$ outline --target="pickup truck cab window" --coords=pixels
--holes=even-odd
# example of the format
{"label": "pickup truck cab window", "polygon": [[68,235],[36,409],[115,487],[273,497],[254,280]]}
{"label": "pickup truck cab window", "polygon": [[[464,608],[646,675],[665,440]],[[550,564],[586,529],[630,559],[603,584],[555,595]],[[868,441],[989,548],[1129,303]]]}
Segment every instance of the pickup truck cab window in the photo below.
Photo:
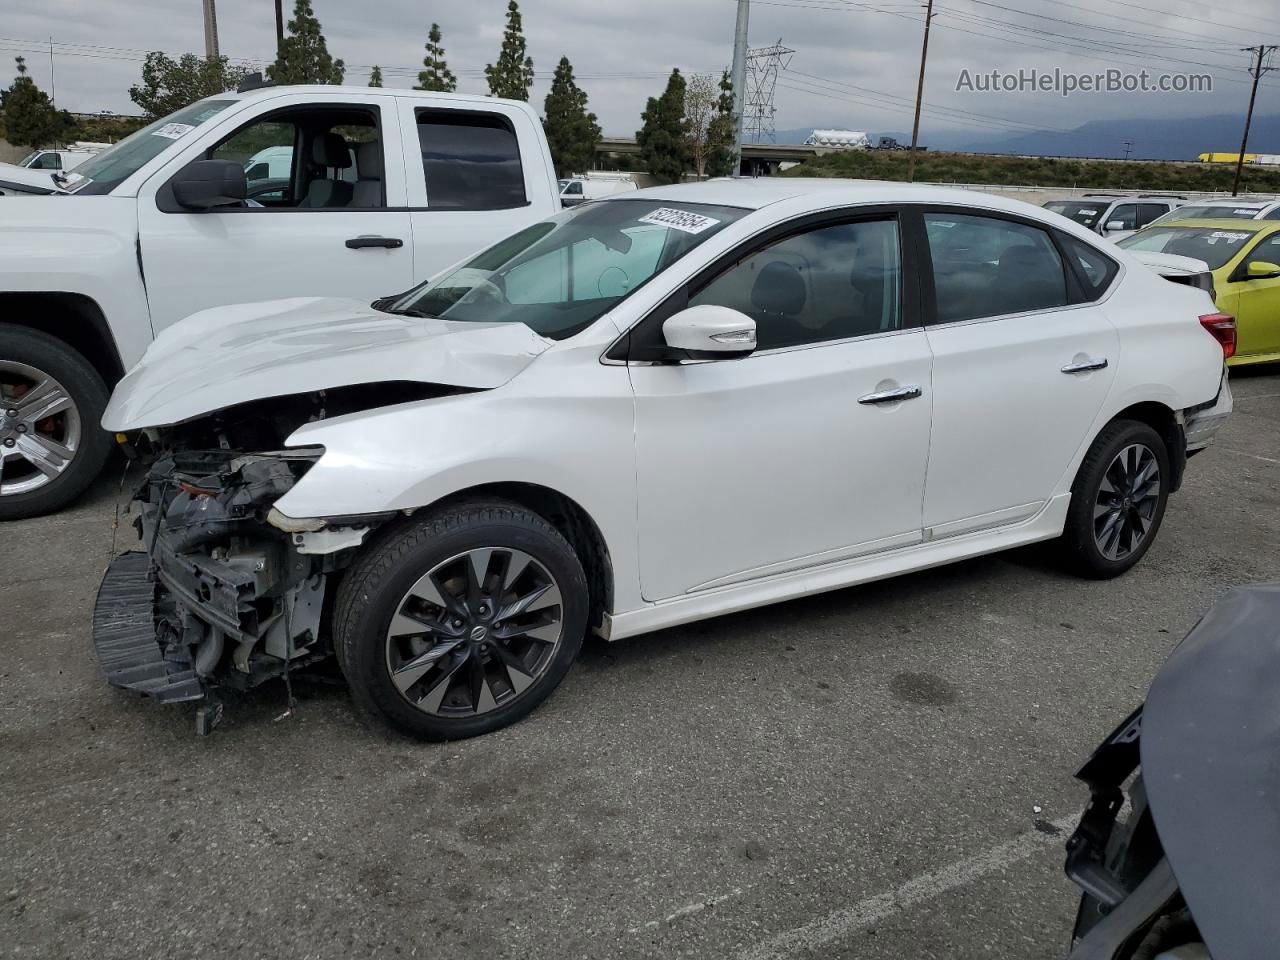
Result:
{"label": "pickup truck cab window", "polygon": [[451,210],[496,210],[524,206],[527,202],[519,144],[514,130],[501,116],[453,110],[417,109],[415,113],[429,208]]}
{"label": "pickup truck cab window", "polygon": [[215,117],[233,104],[234,100],[204,100],[191,105],[156,121],[79,165],[71,175],[69,189],[78,194],[93,195],[107,194],[150,161],[172,146],[174,142]]}

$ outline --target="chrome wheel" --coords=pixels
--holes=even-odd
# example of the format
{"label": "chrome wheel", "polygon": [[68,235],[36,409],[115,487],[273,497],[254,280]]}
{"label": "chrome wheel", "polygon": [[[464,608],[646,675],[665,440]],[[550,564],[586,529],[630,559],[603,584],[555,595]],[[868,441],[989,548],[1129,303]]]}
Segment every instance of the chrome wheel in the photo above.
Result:
{"label": "chrome wheel", "polygon": [[1093,511],[1094,538],[1099,551],[1108,560],[1117,561],[1126,558],[1143,543],[1151,529],[1159,505],[1162,481],[1158,459],[1153,451],[1141,442],[1123,447],[1104,472]]}
{"label": "chrome wheel", "polygon": [[68,390],[57,380],[37,368],[17,361],[0,360],[0,497],[29,493],[54,481],[70,466],[80,445],[82,428],[80,414]]}
{"label": "chrome wheel", "polygon": [[386,666],[395,688],[417,709],[438,717],[471,717],[491,712],[517,699],[545,673],[564,637],[561,587],[543,564],[523,551],[499,547],[470,549],[435,566],[417,581],[398,603],[386,636]]}

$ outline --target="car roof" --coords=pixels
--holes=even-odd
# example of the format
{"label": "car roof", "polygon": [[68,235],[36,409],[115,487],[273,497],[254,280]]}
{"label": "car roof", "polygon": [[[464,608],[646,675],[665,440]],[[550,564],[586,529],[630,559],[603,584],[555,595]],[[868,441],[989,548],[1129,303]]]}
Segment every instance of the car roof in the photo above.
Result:
{"label": "car roof", "polygon": [[720,178],[705,181],[651,187],[609,198],[599,202],[627,202],[637,200],[655,200],[727,206],[755,210],[780,202],[797,198],[809,198],[816,210],[828,205],[850,205],[884,203],[922,203],[955,204],[1027,214],[1037,210],[1042,217],[1045,211],[1024,202],[969,190],[909,184],[904,182],[829,178],[780,177]]}
{"label": "car roof", "polygon": [[447,100],[462,103],[488,105],[498,104],[518,106],[522,109],[531,109],[526,102],[480,95],[418,90],[406,88],[311,84],[285,85],[266,84],[243,92],[231,91],[210,96],[207,100],[232,100],[247,102],[272,98],[285,94],[307,94],[331,96],[337,94],[425,99],[436,101]]}
{"label": "car roof", "polygon": [[1197,218],[1186,220],[1169,220],[1156,225],[1157,228],[1176,227],[1227,230],[1238,232],[1260,232],[1270,230],[1280,229],[1280,221],[1263,221],[1246,218],[1235,219],[1227,218]]}
{"label": "car roof", "polygon": [[1192,201],[1182,206],[1187,207],[1229,207],[1243,209],[1260,210],[1275,205],[1278,201],[1236,201],[1229,197],[1224,198]]}

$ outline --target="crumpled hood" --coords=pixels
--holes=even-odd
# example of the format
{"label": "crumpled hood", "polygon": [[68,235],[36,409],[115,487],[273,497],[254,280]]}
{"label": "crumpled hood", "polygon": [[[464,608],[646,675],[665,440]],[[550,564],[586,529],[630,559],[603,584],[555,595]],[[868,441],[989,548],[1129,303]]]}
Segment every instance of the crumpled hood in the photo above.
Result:
{"label": "crumpled hood", "polygon": [[387,314],[358,301],[327,298],[297,298],[261,303],[221,307],[199,312],[163,331],[128,375],[117,386],[101,422],[105,429],[116,432],[176,424],[243,402],[366,383],[409,381],[488,390],[507,382],[552,344],[521,323],[480,324]]}

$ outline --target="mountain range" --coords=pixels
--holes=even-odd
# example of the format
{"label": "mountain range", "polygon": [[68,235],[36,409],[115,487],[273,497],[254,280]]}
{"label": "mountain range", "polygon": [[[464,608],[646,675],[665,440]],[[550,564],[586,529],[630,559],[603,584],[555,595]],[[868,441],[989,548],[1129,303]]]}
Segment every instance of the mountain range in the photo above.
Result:
{"label": "mountain range", "polygon": [[[931,149],[979,153],[1112,158],[1125,157],[1125,141],[1132,141],[1131,158],[1140,159],[1173,160],[1196,160],[1201,152],[1238,152],[1243,120],[1241,115],[1222,114],[1196,117],[1104,119],[1091,121],[1068,132],[1042,131],[985,134],[972,130],[921,130],[920,144]],[[1280,115],[1255,116],[1251,126],[1248,153],[1280,153]],[[802,143],[813,127],[778,130],[776,143]],[[880,135],[894,136],[901,143],[910,143],[910,133],[897,131],[869,131],[873,144]]]}

